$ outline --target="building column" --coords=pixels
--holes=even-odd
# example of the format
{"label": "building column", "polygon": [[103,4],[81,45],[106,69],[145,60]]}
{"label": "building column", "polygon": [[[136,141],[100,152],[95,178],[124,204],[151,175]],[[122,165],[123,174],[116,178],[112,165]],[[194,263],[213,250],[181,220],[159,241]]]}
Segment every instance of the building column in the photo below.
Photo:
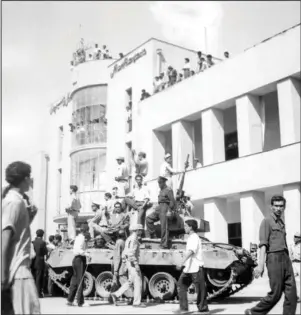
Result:
{"label": "building column", "polygon": [[287,237],[287,243],[290,244],[293,242],[293,236],[295,232],[300,232],[300,183],[296,183],[292,184],[284,185],[283,190],[283,195],[286,200],[286,208],[284,213],[286,229]]}
{"label": "building column", "polygon": [[208,165],[220,162],[225,161],[224,131],[223,111],[216,109],[210,109],[202,112],[202,126],[203,148],[203,162],[205,166]]}
{"label": "building column", "polygon": [[150,169],[149,170],[150,175],[148,175],[148,178],[155,178],[159,176],[160,171],[160,167],[164,160],[165,150],[165,138],[163,133],[159,131],[154,131],[152,135],[152,161],[151,165],[149,165]]}
{"label": "building column", "polygon": [[246,95],[236,100],[237,125],[238,139],[239,155],[240,157],[260,152],[262,152],[263,148],[262,122],[261,115],[261,104],[258,97],[251,95]]}
{"label": "building column", "polygon": [[180,171],[184,170],[184,167],[187,156],[189,153],[189,165],[192,166],[193,162],[193,148],[194,144],[193,142],[194,124],[190,122],[184,121],[179,121],[172,124],[172,148],[173,166],[175,169]]}
{"label": "building column", "polygon": [[246,250],[250,250],[250,243],[254,243],[258,245],[259,243],[259,233],[260,225],[265,216],[265,196],[264,192],[253,191],[251,192],[241,193],[240,202],[241,219],[242,241],[242,247],[246,249]]}
{"label": "building column", "polygon": [[204,205],[204,219],[209,222],[210,226],[210,232],[206,233],[206,236],[210,241],[228,243],[228,226],[225,215],[227,210],[227,200],[224,198],[215,198],[211,199],[205,200]]}
{"label": "building column", "polygon": [[300,141],[300,81],[293,78],[289,78],[277,84],[278,97],[279,109],[280,131],[281,146],[287,145],[293,143]]}

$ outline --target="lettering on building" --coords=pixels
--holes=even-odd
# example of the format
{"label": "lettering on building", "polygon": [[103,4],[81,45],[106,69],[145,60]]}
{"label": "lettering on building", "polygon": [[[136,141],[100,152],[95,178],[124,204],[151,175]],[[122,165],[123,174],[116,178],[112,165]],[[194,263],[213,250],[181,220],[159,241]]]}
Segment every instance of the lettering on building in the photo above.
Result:
{"label": "lettering on building", "polygon": [[122,70],[131,64],[136,62],[136,61],[147,54],[146,49],[141,50],[143,51],[137,53],[131,57],[126,57],[122,63],[120,65],[116,64],[115,64],[112,72],[110,76],[113,78],[115,74]]}

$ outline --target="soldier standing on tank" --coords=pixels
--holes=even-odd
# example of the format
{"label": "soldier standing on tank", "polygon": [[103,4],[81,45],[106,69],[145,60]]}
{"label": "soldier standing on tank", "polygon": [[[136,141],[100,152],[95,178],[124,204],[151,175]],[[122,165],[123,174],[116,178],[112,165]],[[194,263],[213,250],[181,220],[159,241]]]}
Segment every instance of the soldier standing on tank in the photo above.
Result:
{"label": "soldier standing on tank", "polygon": [[255,270],[255,277],[263,276],[265,260],[266,261],[271,290],[259,303],[252,308],[245,311],[245,314],[257,315],[269,313],[272,308],[279,302],[283,292],[285,296],[283,307],[283,314],[288,314],[292,315],[296,313],[297,299],[296,285],[291,261],[289,257],[288,249],[286,239],[285,225],[282,219],[286,204],[285,198],[281,196],[273,196],[271,199],[271,208],[272,212],[270,216],[264,218],[261,224],[259,233],[260,245],[259,243],[260,253],[259,265]]}
{"label": "soldier standing on tank", "polygon": [[158,183],[160,188],[160,192],[158,198],[158,205],[155,210],[151,214],[147,216],[146,221],[147,230],[145,235],[150,238],[155,238],[155,228],[154,223],[160,220],[161,228],[161,241],[160,248],[164,249],[168,249],[169,234],[168,225],[168,214],[175,209],[176,203],[172,189],[166,185],[167,179],[161,175],[158,179]]}
{"label": "soldier standing on tank", "polygon": [[140,268],[139,263],[140,250],[139,237],[142,234],[143,228],[142,224],[131,225],[130,230],[132,233],[127,239],[125,243],[125,248],[123,254],[123,258],[125,261],[128,273],[128,281],[123,284],[120,289],[113,293],[111,293],[111,297],[115,305],[117,305],[117,298],[119,297],[132,286],[134,287],[134,292],[133,307],[146,307],[145,303],[141,303],[142,293],[142,276]]}
{"label": "soldier standing on tank", "polygon": [[190,219],[185,221],[185,233],[189,236],[187,240],[186,249],[186,253],[183,260],[177,267],[178,270],[181,270],[182,266],[186,266],[185,267],[178,281],[178,287],[180,308],[173,313],[179,314],[183,314],[188,312],[188,307],[187,292],[189,287],[193,282],[197,295],[197,306],[200,314],[209,314],[208,305],[206,295],[207,295],[207,291],[203,266],[204,265],[202,249],[202,243],[199,237],[196,232],[198,227],[197,220]]}
{"label": "soldier standing on tank", "polygon": [[293,243],[290,247],[290,257],[292,262],[295,278],[297,289],[298,302],[300,302],[300,290],[301,262],[301,256],[300,258],[301,252],[301,237],[300,232],[296,232],[294,236],[294,245]]}

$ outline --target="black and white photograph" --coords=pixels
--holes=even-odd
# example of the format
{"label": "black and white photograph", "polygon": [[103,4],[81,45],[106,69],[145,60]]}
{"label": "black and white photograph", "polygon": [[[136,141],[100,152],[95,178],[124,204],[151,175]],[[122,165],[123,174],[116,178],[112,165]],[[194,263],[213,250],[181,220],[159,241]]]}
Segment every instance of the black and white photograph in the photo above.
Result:
{"label": "black and white photograph", "polygon": [[300,314],[301,235],[300,163],[301,35],[301,1],[2,1],[1,6],[1,167],[2,202],[1,267],[1,315],[64,314],[239,314],[255,315],[278,314]]}

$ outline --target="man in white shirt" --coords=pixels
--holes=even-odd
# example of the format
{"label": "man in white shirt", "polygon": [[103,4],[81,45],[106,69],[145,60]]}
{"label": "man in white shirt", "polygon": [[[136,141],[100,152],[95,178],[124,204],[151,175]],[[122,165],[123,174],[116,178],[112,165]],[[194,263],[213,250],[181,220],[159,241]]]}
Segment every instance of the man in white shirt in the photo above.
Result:
{"label": "man in white shirt", "polygon": [[132,150],[132,159],[135,166],[135,171],[136,175],[141,175],[144,177],[146,177],[148,173],[148,162],[146,158],[146,153],[142,152],[139,152],[137,156],[135,150]]}
{"label": "man in white shirt", "polygon": [[112,199],[112,194],[108,192],[106,193],[105,193],[104,197],[105,201],[104,205],[109,216],[110,217],[113,213],[114,208],[115,200]]}
{"label": "man in white shirt", "polygon": [[128,182],[129,174],[128,169],[125,163],[124,162],[124,158],[120,156],[116,158],[117,164],[115,179],[115,183],[118,188],[119,197],[123,197],[125,196],[128,189]]}
{"label": "man in white shirt", "polygon": [[138,215],[137,222],[131,222],[131,226],[133,224],[142,224],[144,227],[145,217],[145,213],[150,199],[149,192],[147,188],[143,183],[143,177],[139,174],[140,175],[136,175],[135,179],[137,184],[132,193],[130,194],[125,198],[124,199],[122,203],[124,209],[126,205],[130,206],[134,211],[138,211]]}
{"label": "man in white shirt", "polygon": [[172,189],[173,184],[172,183],[172,175],[179,173],[179,172],[172,168],[171,163],[172,165],[172,157],[170,153],[167,153],[164,158],[165,160],[162,164],[160,168],[160,176],[163,177],[167,178],[167,180],[166,185],[170,188]]}
{"label": "man in white shirt", "polygon": [[179,300],[180,308],[173,313],[179,314],[183,314],[188,312],[188,307],[187,292],[189,287],[193,282],[197,295],[197,306],[200,314],[209,314],[209,310],[206,296],[207,293],[204,270],[203,268],[204,262],[203,263],[202,243],[200,238],[196,233],[198,225],[197,221],[193,220],[186,220],[184,225],[185,233],[189,235],[186,246],[186,252],[182,263],[177,266],[177,269],[180,270],[184,265],[184,269],[178,281],[178,286]]}
{"label": "man in white shirt", "polygon": [[103,207],[102,208],[98,202],[94,201],[93,203],[92,201],[92,210],[95,214],[95,216],[89,221],[88,222],[89,232],[92,239],[96,238],[95,237],[95,231],[98,235],[99,234],[102,232],[102,229],[106,229],[108,226],[108,217],[105,209]]}
{"label": "man in white shirt", "polygon": [[85,238],[86,228],[82,227],[79,234],[76,236],[73,249],[74,257],[72,263],[73,271],[73,275],[71,281],[69,293],[67,300],[67,305],[74,306],[74,300],[77,294],[77,306],[81,307],[86,306],[90,306],[84,302],[83,289],[83,278],[87,264],[87,258],[89,259],[89,255],[86,250],[86,240]]}
{"label": "man in white shirt", "polygon": [[188,78],[190,75],[191,66],[190,65],[190,60],[189,58],[185,58],[185,62],[183,67],[184,77],[184,78]]}

